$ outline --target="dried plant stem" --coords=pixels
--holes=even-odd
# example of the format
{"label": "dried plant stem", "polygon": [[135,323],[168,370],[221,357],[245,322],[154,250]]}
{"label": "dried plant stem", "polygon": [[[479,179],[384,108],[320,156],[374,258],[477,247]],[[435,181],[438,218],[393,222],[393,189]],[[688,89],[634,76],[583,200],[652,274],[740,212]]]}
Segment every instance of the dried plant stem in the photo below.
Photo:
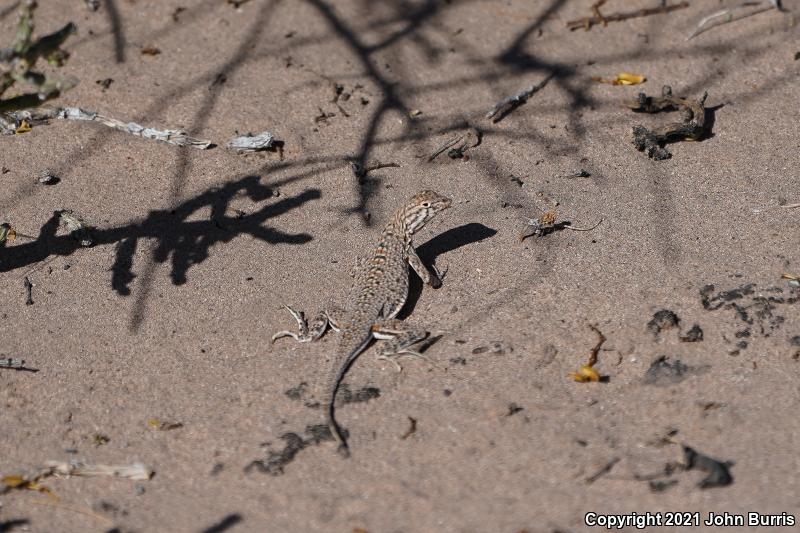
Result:
{"label": "dried plant stem", "polygon": [[[738,15],[734,15],[734,11],[742,8],[751,7],[758,4],[750,1],[746,1],[735,6],[718,11],[701,19],[696,28],[686,39],[687,41],[715,27],[753,16],[773,9],[781,10],[779,2],[772,2],[768,5],[762,6],[755,10],[742,13]],[[709,21],[714,23],[706,25]]]}

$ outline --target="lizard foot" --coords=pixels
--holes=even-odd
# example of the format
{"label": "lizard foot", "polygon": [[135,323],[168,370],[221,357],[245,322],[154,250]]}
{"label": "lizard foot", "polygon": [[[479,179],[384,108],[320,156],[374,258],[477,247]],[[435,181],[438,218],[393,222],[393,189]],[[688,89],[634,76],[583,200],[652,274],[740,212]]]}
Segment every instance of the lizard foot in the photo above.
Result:
{"label": "lizard foot", "polygon": [[398,372],[402,372],[403,368],[398,361],[399,358],[404,356],[411,357],[418,357],[432,364],[432,362],[429,358],[418,352],[409,349],[405,349],[398,353],[380,353],[377,357],[378,360],[382,360],[390,362],[394,364]]}
{"label": "lizard foot", "polygon": [[302,343],[314,341],[323,335],[329,324],[328,316],[325,312],[321,312],[313,321],[310,328],[302,312],[297,311],[288,306],[284,306],[296,320],[298,327],[298,333],[294,333],[286,330],[280,331],[274,334],[271,338],[272,343],[280,338],[289,336]]}

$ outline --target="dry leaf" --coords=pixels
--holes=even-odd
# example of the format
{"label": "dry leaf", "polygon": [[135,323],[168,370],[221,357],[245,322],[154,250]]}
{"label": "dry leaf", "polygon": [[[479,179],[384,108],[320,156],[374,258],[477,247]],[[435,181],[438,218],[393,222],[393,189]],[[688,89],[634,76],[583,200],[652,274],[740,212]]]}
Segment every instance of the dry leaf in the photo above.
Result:
{"label": "dry leaf", "polygon": [[27,120],[23,119],[20,123],[20,124],[15,131],[15,134],[19,134],[26,133],[32,131],[32,128]]}
{"label": "dry leaf", "polygon": [[582,365],[577,373],[571,373],[569,376],[577,382],[581,383],[592,382],[600,382],[600,375],[596,372],[592,366],[588,365]]}
{"label": "dry leaf", "polygon": [[142,47],[141,54],[143,55],[147,55],[154,56],[160,54],[161,54],[161,50],[158,48],[154,46],[148,46],[143,48]]}
{"label": "dry leaf", "polygon": [[24,484],[28,482],[22,476],[14,475],[11,475],[2,477],[2,483],[8,488],[17,488]]}
{"label": "dry leaf", "polygon": [[596,76],[591,78],[594,81],[614,85],[637,85],[646,82],[646,77],[636,74],[627,73],[623,72],[618,74],[615,78],[611,79]]}
{"label": "dry leaf", "polygon": [[0,224],[0,243],[7,241],[11,241],[15,240],[17,234],[15,230],[7,223],[2,223],[4,224]]}
{"label": "dry leaf", "polygon": [[[10,475],[2,478],[2,483],[7,490],[18,489],[30,490],[40,492],[51,496],[55,495],[46,487],[37,483],[36,480],[31,480],[19,475]],[[37,476],[37,479],[43,476]]]}
{"label": "dry leaf", "polygon": [[183,423],[179,422],[164,421],[156,418],[152,418],[147,421],[148,426],[152,429],[159,431],[166,431],[171,430],[178,429],[183,427]]}

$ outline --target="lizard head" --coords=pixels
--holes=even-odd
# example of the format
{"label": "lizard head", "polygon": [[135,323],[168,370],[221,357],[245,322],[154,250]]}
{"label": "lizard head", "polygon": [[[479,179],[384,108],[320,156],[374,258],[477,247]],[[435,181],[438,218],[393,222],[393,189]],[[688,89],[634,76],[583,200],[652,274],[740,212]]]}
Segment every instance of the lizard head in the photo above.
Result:
{"label": "lizard head", "polygon": [[412,234],[418,231],[439,212],[450,207],[452,202],[450,198],[444,197],[433,191],[429,190],[423,190],[412,197],[406,206],[402,210],[400,219],[408,232]]}

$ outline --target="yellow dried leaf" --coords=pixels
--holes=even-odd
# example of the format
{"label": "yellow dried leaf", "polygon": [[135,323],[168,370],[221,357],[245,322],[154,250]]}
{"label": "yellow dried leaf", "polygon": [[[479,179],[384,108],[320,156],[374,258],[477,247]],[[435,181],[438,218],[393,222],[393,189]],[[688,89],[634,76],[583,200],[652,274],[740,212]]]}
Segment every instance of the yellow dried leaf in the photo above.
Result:
{"label": "yellow dried leaf", "polygon": [[32,128],[28,122],[28,121],[23,119],[20,124],[18,128],[15,130],[15,134],[19,134],[26,133],[32,131]]}
{"label": "yellow dried leaf", "polygon": [[22,489],[35,491],[52,496],[55,496],[48,488],[35,482],[18,475],[10,475],[2,478],[2,482],[5,487],[9,489]]}
{"label": "yellow dried leaf", "polygon": [[594,81],[614,85],[635,85],[643,83],[646,81],[646,77],[640,75],[622,72],[612,79],[595,76],[591,78]]}
{"label": "yellow dried leaf", "polygon": [[582,365],[577,373],[570,374],[570,377],[575,381],[580,383],[593,382],[600,382],[600,375],[594,370],[592,366],[588,365]]}
{"label": "yellow dried leaf", "polygon": [[618,74],[616,79],[618,84],[625,85],[635,85],[640,84],[646,81],[645,77],[641,75],[628,73],[623,72],[623,73]]}
{"label": "yellow dried leaf", "polygon": [[165,431],[182,428],[184,424],[180,422],[164,421],[156,418],[152,418],[147,421],[148,426],[152,429],[159,431]]}
{"label": "yellow dried leaf", "polygon": [[16,488],[28,482],[21,476],[15,475],[10,475],[2,477],[2,482],[6,487],[11,488]]}
{"label": "yellow dried leaf", "polygon": [[50,489],[44,486],[34,482],[27,482],[24,486],[24,488],[35,491],[52,496],[54,495]]}

